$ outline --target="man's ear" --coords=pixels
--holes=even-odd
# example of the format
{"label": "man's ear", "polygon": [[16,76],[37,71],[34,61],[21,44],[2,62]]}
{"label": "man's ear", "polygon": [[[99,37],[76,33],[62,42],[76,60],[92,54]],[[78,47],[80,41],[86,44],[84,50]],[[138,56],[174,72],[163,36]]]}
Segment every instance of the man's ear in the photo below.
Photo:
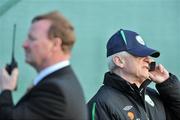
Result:
{"label": "man's ear", "polygon": [[115,64],[121,68],[125,67],[124,66],[124,62],[125,63],[124,59],[118,56],[114,56],[113,59],[114,64]]}
{"label": "man's ear", "polygon": [[53,44],[54,50],[62,49],[61,45],[62,47],[62,40],[59,38],[57,37],[53,39]]}

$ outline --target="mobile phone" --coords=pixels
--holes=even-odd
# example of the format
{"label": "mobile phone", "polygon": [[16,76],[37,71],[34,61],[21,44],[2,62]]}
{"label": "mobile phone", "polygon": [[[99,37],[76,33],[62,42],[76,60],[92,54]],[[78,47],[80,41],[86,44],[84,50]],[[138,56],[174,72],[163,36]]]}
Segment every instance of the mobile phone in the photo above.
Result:
{"label": "mobile phone", "polygon": [[149,69],[150,67],[149,71],[154,71],[156,66],[156,62],[151,62],[149,65]]}

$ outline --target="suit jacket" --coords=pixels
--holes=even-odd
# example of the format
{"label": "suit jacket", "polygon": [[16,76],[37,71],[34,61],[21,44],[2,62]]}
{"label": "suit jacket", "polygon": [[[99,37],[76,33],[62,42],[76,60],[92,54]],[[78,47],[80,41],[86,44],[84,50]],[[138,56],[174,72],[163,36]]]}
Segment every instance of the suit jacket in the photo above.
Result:
{"label": "suit jacket", "polygon": [[17,103],[14,107],[12,98],[11,91],[7,90],[3,91],[0,96],[0,120],[5,120],[9,119],[14,120],[31,120],[35,119],[40,120],[51,120],[55,119],[60,120],[87,120],[87,112],[83,93],[82,89],[73,71],[70,66],[67,66],[52,73],[47,76],[43,79],[27,93],[22,97],[18,103]]}

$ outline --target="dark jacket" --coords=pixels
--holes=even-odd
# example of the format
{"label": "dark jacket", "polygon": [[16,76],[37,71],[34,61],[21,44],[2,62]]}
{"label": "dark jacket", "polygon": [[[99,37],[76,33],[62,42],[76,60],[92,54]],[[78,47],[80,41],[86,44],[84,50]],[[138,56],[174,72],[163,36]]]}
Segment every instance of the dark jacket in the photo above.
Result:
{"label": "dark jacket", "polygon": [[0,120],[6,120],[10,119],[17,120],[34,120],[32,119],[41,120],[87,120],[87,109],[85,103],[84,96],[80,85],[75,75],[70,66],[68,66],[54,72],[47,76],[42,80],[26,94],[25,95],[14,107],[12,99],[11,91],[6,90],[1,93],[0,98]]}
{"label": "dark jacket", "polygon": [[99,90],[95,96],[90,100],[88,104],[90,120],[180,120],[180,83],[176,77],[174,75],[170,74],[170,78],[164,82],[160,84],[157,84],[156,87],[159,93],[152,89],[147,87],[147,86],[150,82],[150,80],[146,80],[139,88],[134,84],[130,84],[120,77],[112,73],[106,73],[105,75],[104,84]]}

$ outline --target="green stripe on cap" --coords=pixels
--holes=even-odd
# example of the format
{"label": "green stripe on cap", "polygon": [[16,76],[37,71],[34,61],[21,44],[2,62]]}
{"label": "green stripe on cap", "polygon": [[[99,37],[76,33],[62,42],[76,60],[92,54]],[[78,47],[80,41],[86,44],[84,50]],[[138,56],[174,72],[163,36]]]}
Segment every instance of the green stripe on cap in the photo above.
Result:
{"label": "green stripe on cap", "polygon": [[127,43],[125,35],[123,30],[120,31],[120,32],[126,45],[127,45]]}
{"label": "green stripe on cap", "polygon": [[95,111],[96,103],[94,101],[92,111],[92,120],[95,120]]}

